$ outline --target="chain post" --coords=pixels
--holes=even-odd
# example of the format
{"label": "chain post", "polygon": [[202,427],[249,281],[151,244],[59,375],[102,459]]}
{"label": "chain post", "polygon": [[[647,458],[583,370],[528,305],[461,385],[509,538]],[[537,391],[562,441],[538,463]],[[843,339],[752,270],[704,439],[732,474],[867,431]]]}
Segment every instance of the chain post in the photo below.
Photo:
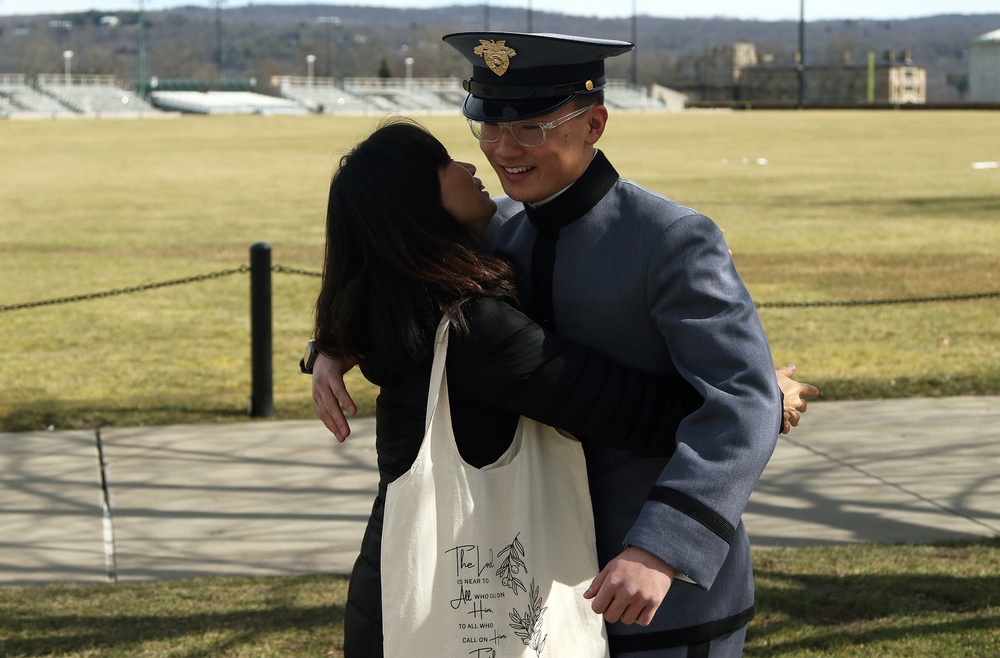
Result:
{"label": "chain post", "polygon": [[270,417],[274,416],[273,389],[272,304],[271,271],[271,246],[265,243],[254,243],[250,249],[251,328],[252,390],[249,402],[249,416],[254,417]]}

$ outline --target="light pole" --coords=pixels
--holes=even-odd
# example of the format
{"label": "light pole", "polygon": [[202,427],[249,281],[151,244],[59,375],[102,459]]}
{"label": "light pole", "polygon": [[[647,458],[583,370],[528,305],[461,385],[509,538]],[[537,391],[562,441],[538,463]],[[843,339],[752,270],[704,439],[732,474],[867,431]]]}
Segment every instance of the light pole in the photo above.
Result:
{"label": "light pole", "polygon": [[332,78],[333,67],[332,60],[332,27],[340,27],[341,21],[340,16],[321,16],[316,19],[317,23],[326,25],[326,77]]}
{"label": "light pole", "polygon": [[51,20],[48,24],[49,28],[55,31],[58,49],[64,49],[66,45],[66,41],[69,34],[73,27],[73,23],[71,21],[63,20]]}
{"label": "light pole", "polygon": [[307,67],[307,72],[308,86],[312,87],[314,78],[314,66],[316,58],[314,55],[311,54],[306,57]]}
{"label": "light pole", "polygon": [[484,31],[489,31],[490,27],[490,12],[489,1],[484,2]]}
{"label": "light pole", "polygon": [[67,50],[63,52],[64,64],[64,84],[68,86],[71,85],[71,75],[73,52],[72,50]]}
{"label": "light pole", "polygon": [[798,36],[799,44],[799,49],[797,67],[798,89],[798,109],[804,109],[805,99],[805,82],[804,78],[805,62],[805,29],[804,6],[804,0],[800,0],[800,11],[799,32]]}
{"label": "light pole", "polygon": [[528,0],[527,17],[527,32],[530,33],[533,31],[532,8],[531,0]]}
{"label": "light pole", "polygon": [[143,0],[139,0],[139,53],[138,90],[140,97],[145,98],[146,92],[146,54],[145,33],[144,10],[144,4]]}
{"label": "light pole", "polygon": [[223,58],[222,35],[222,24],[221,13],[222,5],[228,0],[213,0],[215,7],[215,22],[216,42],[215,57],[217,68],[217,73],[221,75],[224,57]]}
{"label": "light pole", "polygon": [[637,56],[637,13],[636,0],[632,0],[632,31],[631,38],[633,45],[631,65],[631,82],[634,87],[638,87]]}

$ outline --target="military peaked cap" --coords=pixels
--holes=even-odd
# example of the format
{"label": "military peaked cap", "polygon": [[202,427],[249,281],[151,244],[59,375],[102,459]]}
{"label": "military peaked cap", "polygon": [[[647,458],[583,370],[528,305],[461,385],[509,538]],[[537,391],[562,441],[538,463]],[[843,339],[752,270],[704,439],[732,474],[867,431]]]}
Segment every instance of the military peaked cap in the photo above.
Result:
{"label": "military peaked cap", "polygon": [[463,112],[467,118],[483,121],[513,121],[544,115],[567,103],[575,96],[599,91],[606,86],[604,59],[632,51],[634,45],[626,41],[598,39],[556,34],[501,32],[463,32],[444,35],[443,40],[462,54],[473,66],[473,76],[463,81],[463,87],[469,94],[463,106]]}

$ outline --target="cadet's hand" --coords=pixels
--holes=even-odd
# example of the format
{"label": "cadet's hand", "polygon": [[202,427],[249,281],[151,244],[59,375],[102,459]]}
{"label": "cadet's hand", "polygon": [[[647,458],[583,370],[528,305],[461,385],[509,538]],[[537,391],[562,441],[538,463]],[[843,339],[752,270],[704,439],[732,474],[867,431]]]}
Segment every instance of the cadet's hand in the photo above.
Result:
{"label": "cadet's hand", "polygon": [[607,565],[594,580],[583,596],[587,599],[593,599],[592,608],[595,613],[604,615],[605,621],[648,626],[671,586],[676,570],[655,555],[636,547],[629,547]]}
{"label": "cadet's hand", "polygon": [[339,442],[343,442],[350,434],[350,428],[343,411],[345,410],[352,415],[357,413],[356,405],[344,385],[344,374],[354,367],[355,363],[346,356],[334,359],[319,353],[314,364],[312,379],[312,394],[318,415],[324,424],[335,436]]}
{"label": "cadet's hand", "polygon": [[789,364],[776,371],[778,382],[783,394],[783,413],[784,417],[782,431],[782,435],[790,432],[791,428],[798,425],[802,414],[807,411],[807,402],[802,398],[807,397],[817,397],[820,393],[819,389],[812,385],[798,382],[791,378],[795,372],[795,364]]}

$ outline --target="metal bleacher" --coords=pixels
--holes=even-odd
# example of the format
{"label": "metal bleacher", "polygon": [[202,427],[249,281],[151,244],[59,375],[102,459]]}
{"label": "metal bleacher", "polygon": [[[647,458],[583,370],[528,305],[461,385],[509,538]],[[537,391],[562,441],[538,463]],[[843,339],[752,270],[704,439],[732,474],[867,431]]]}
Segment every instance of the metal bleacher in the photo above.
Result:
{"label": "metal bleacher", "polygon": [[88,116],[116,115],[123,116],[153,113],[158,111],[139,95],[120,86],[115,76],[101,75],[85,75],[69,76],[54,74],[40,74],[37,79],[38,89],[52,97],[77,113]]}
{"label": "metal bleacher", "polygon": [[330,114],[340,112],[362,113],[372,110],[366,101],[346,91],[331,78],[310,78],[286,76],[277,80],[281,95],[299,103],[313,112],[323,114]]}
{"label": "metal bleacher", "polygon": [[454,112],[460,105],[465,96],[459,80],[452,78],[415,78],[409,79],[387,78],[347,78],[339,81],[329,78],[314,78],[295,76],[286,76],[277,80],[282,95],[302,103],[313,111],[326,114],[345,113],[358,113],[415,112],[419,113]]}
{"label": "metal bleacher", "polygon": [[[282,96],[296,100],[314,112],[326,114],[351,113],[413,112],[418,113],[454,112],[462,106],[466,95],[458,78],[346,78],[340,81],[330,78],[286,76],[275,80]],[[606,104],[612,108],[622,110],[664,109],[663,103],[651,97],[645,87],[633,87],[625,80],[610,80],[606,89]]]}
{"label": "metal bleacher", "polygon": [[648,90],[644,87],[635,87],[622,80],[609,80],[605,90],[605,103],[610,109],[633,110],[664,109],[661,102],[650,97]]}
{"label": "metal bleacher", "polygon": [[31,86],[23,74],[0,74],[0,116],[28,115],[47,116],[67,116],[77,114],[73,110],[52,97]]}
{"label": "metal bleacher", "polygon": [[447,94],[461,91],[461,82],[454,78],[413,78],[409,79],[349,78],[342,83],[345,89],[377,106],[398,111],[443,112],[453,112],[456,108],[456,104],[446,100]]}
{"label": "metal bleacher", "polygon": [[[42,74],[31,80],[20,74],[0,74],[0,117],[33,116],[84,116],[95,117],[165,115],[160,109],[185,113],[333,114],[436,113],[458,113],[466,97],[459,78],[349,78],[341,79],[293,76],[275,77],[271,83],[278,88],[279,97],[231,91],[204,92],[155,90],[148,101],[138,94],[121,86],[115,76]],[[605,93],[605,103],[614,110],[666,110],[666,104],[646,88],[630,86],[625,80],[609,80]]]}
{"label": "metal bleacher", "polygon": [[272,115],[304,115],[309,113],[309,109],[297,101],[287,98],[282,98],[251,92],[239,91],[157,91],[152,93],[152,98],[156,106],[171,111],[192,114],[249,114]]}
{"label": "metal bleacher", "polygon": [[46,74],[40,74],[32,80],[21,74],[0,74],[0,117],[50,117],[54,118],[81,116],[136,116],[158,112],[137,94],[121,87],[113,76]]}

